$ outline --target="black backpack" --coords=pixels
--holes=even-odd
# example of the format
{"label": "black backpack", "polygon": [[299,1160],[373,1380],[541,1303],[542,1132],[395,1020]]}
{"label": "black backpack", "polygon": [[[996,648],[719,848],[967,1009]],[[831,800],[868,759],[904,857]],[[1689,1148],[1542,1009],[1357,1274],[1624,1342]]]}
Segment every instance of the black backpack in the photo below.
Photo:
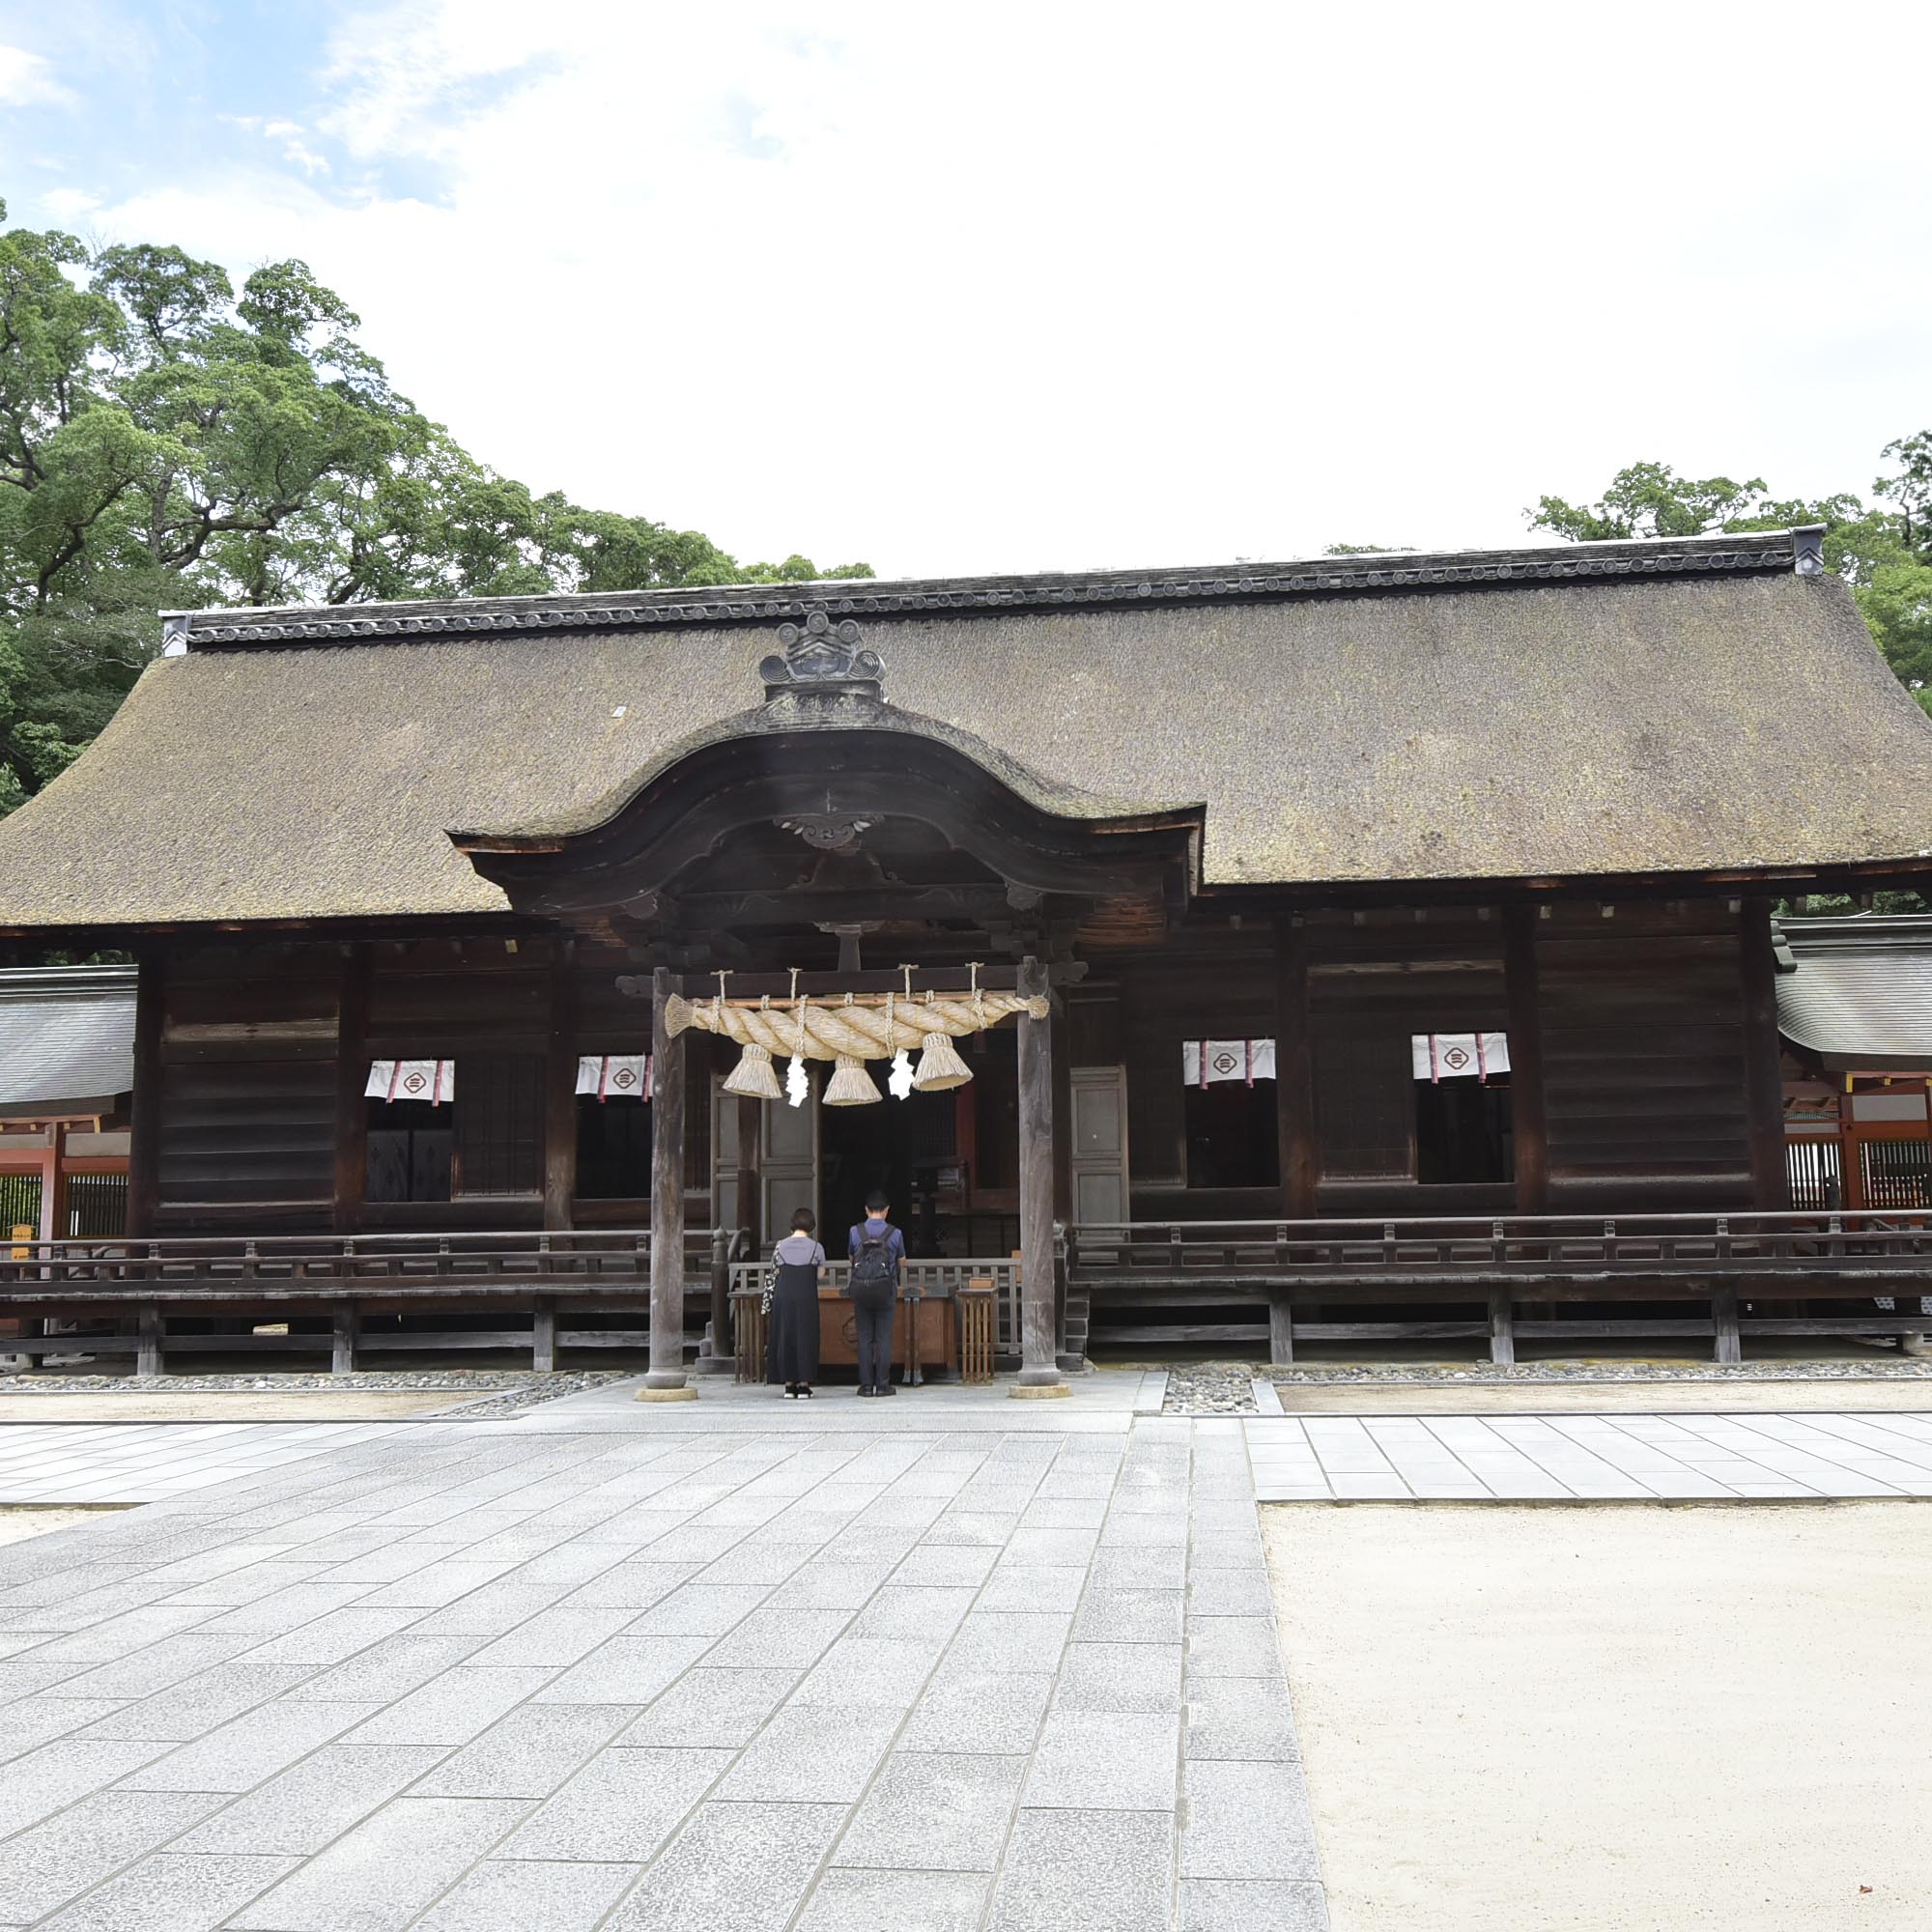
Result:
{"label": "black backpack", "polygon": [[880,1236],[863,1236],[861,1246],[851,1264],[848,1292],[855,1302],[872,1306],[888,1305],[893,1300],[896,1285],[896,1268],[888,1244],[891,1229],[890,1224]]}

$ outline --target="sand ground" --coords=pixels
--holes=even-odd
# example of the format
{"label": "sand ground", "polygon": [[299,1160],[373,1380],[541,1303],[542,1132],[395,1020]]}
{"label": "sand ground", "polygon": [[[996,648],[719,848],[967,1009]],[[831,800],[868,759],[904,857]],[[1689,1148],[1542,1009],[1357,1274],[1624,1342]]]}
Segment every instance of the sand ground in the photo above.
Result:
{"label": "sand ground", "polygon": [[1888,1502],[1781,1506],[1266,1506],[1263,1510],[1288,1674],[1296,1705],[1336,1932],[1833,1932],[1852,1927],[1918,1932],[1932,1923],[1932,1505]]}
{"label": "sand ground", "polygon": [[0,1546],[73,1526],[113,1511],[96,1507],[46,1507],[0,1506]]}

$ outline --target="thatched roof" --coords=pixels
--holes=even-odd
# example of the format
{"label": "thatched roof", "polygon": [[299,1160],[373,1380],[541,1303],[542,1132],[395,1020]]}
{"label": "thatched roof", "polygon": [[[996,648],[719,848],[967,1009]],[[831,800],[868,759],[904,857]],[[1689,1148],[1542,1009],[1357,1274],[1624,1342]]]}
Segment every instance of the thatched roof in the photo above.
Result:
{"label": "thatched roof", "polygon": [[1849,866],[1932,854],[1932,725],[1885,667],[1842,584],[1805,573],[1816,543],[1782,535],[1432,557],[1354,558],[1222,570],[900,585],[868,582],[291,611],[214,612],[169,620],[172,645],[72,770],[0,826],[0,927],[487,913],[505,902],[450,843],[449,831],[582,823],[678,745],[707,739],[759,699],[758,668],[782,620],[818,605],[852,613],[883,662],[885,697],[1024,768],[1037,797],[1066,815],[1201,805],[1208,885],[1557,878]]}

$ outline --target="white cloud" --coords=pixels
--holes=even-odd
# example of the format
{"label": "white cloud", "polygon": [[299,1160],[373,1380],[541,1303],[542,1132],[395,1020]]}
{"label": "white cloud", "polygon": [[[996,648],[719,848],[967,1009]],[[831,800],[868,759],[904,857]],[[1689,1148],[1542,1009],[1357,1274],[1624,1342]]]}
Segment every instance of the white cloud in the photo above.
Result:
{"label": "white cloud", "polygon": [[308,133],[298,123],[285,119],[267,119],[252,115],[223,114],[216,118],[243,132],[260,135],[277,146],[284,159],[298,167],[306,178],[330,171],[327,159],[311,145]]}
{"label": "white cloud", "polygon": [[[1791,494],[1868,482],[1881,442],[1916,428],[1931,367],[1932,227],[1911,117],[1876,115],[1861,91],[1819,86],[1810,15],[1797,7],[1632,10],[1619,29],[1548,6],[1353,10],[1205,4],[1187,11],[983,4],[968,12],[823,1],[717,10],[583,0],[424,0],[367,12],[341,28],[304,144],[338,143],[328,193],[283,170],[156,185],[111,221],[238,264],[299,252],[344,292],[399,383],[489,461],[537,486],[701,527],[741,554],[859,555],[897,572],[1282,556],[1336,539],[1431,544],[1517,540],[1537,493],[1588,494],[1638,456],[1767,476]],[[1926,23],[1898,15],[1889,60],[1902,72],[1923,62]]]}
{"label": "white cloud", "polygon": [[39,198],[43,212],[55,221],[73,224],[97,213],[102,205],[100,199],[91,191],[75,188],[56,188],[43,192]]}
{"label": "white cloud", "polygon": [[71,105],[75,98],[72,92],[54,78],[51,66],[43,57],[14,46],[0,44],[0,107],[21,107],[43,105]]}

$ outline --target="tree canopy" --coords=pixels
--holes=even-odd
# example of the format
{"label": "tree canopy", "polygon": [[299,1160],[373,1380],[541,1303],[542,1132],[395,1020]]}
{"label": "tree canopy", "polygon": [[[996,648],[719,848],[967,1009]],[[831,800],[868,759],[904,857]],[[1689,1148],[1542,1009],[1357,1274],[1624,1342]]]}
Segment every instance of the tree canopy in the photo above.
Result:
{"label": "tree canopy", "polygon": [[297,259],[257,268],[237,291],[224,269],[169,244],[88,245],[70,234],[7,227],[0,201],[0,812],[11,809],[63,769],[102,726],[158,644],[158,611],[210,605],[311,603],[871,577],[863,562],[821,571],[804,556],[742,565],[700,533],[545,495],[492,470],[391,386],[382,362],[356,341],[357,316]]}

